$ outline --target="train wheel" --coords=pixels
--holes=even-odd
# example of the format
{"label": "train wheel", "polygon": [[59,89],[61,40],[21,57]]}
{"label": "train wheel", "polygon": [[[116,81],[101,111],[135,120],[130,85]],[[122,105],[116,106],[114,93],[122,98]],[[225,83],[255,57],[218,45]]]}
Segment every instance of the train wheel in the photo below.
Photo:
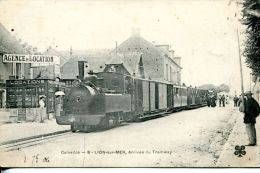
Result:
{"label": "train wheel", "polygon": [[93,126],[85,125],[81,125],[79,130],[82,132],[88,133],[94,131],[94,127]]}
{"label": "train wheel", "polygon": [[107,117],[106,117],[102,118],[102,119],[99,124],[98,127],[98,128],[103,130],[108,129],[109,125],[109,122]]}
{"label": "train wheel", "polygon": [[141,119],[142,115],[138,114],[139,115],[135,115],[134,120],[134,122],[141,122]]}
{"label": "train wheel", "polygon": [[71,124],[71,130],[74,134],[76,131],[76,129],[74,124]]}

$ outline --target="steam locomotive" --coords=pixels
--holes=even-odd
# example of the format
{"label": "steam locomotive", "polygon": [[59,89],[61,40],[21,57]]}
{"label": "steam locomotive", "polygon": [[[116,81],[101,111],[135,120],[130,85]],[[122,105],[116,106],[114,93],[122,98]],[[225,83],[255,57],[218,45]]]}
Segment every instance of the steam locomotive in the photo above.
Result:
{"label": "steam locomotive", "polygon": [[79,131],[88,132],[101,129],[107,129],[118,125],[122,122],[133,122],[165,115],[166,113],[199,107],[206,105],[206,98],[209,91],[196,88],[176,85],[169,83],[137,78],[132,76],[114,72],[101,72],[90,75],[83,80],[76,83],[74,87],[72,87],[69,93],[64,96],[63,101],[63,108],[57,111],[56,112],[56,122],[60,125],[71,125],[71,132]]}

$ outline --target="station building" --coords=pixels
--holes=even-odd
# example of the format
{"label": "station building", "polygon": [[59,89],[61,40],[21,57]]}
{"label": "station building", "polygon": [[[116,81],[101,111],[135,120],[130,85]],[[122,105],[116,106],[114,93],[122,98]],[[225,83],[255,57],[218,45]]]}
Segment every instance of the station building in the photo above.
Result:
{"label": "station building", "polygon": [[137,77],[160,81],[165,82],[170,82],[181,86],[181,57],[175,55],[174,50],[170,49],[170,46],[166,44],[156,45],[146,40],[140,36],[139,32],[133,32],[132,36],[131,36],[116,48],[112,50],[106,54],[90,54],[72,55],[61,67],[61,79],[75,79],[79,75],[78,66],[78,62],[86,62],[85,69],[86,70],[85,75],[88,71],[99,72],[113,70]]}
{"label": "station building", "polygon": [[[138,30],[132,33],[132,35],[115,49],[111,51],[110,56],[114,57],[120,54],[124,57],[129,58],[124,62],[129,62],[138,53],[142,58],[142,62],[144,67],[144,74],[145,78],[155,80],[166,82],[170,82],[181,85],[181,72],[182,68],[180,64],[181,58],[174,55],[174,50],[171,50],[169,45],[165,44],[157,45],[153,44],[141,37]],[[133,56],[128,56],[131,55]]]}
{"label": "station building", "polygon": [[56,79],[60,77],[60,57],[48,54],[44,55],[30,51],[27,49],[9,33],[4,26],[0,24],[0,36],[1,40],[0,47],[0,122],[19,121],[37,121],[39,118],[39,97],[45,96],[46,98],[43,118],[47,118],[54,113],[55,99],[54,93],[57,91],[65,88],[65,84]]}
{"label": "station building", "polygon": [[5,54],[16,53],[25,54],[26,52],[25,50],[19,42],[13,37],[11,35],[1,23],[0,24],[0,39],[1,37],[0,44],[0,108],[2,108],[6,107],[6,88],[5,86],[6,80],[11,79],[19,79],[31,77],[30,76],[29,64],[13,63],[4,63],[3,60],[3,55]]}

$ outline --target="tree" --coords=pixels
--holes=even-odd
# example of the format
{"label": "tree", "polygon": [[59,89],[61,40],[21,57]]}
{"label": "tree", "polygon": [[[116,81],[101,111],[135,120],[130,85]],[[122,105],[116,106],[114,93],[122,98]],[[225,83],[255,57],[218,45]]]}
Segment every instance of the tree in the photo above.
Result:
{"label": "tree", "polygon": [[205,84],[198,87],[201,89],[203,89],[210,90],[218,92],[217,93],[225,91],[223,92],[229,92],[230,90],[229,86],[225,84],[222,84],[218,86],[216,86],[213,84]]}
{"label": "tree", "polygon": [[201,89],[211,90],[215,91],[216,90],[216,86],[212,84],[205,84],[198,87]]}
{"label": "tree", "polygon": [[242,23],[247,26],[246,33],[246,38],[244,51],[243,53],[246,58],[246,62],[248,66],[248,67],[252,69],[253,75],[258,76],[260,76],[260,1],[258,0],[245,0],[243,4],[243,18]]}
{"label": "tree", "polygon": [[229,92],[230,91],[229,86],[225,84],[222,84],[217,87],[218,92],[224,92],[222,91],[226,92]]}

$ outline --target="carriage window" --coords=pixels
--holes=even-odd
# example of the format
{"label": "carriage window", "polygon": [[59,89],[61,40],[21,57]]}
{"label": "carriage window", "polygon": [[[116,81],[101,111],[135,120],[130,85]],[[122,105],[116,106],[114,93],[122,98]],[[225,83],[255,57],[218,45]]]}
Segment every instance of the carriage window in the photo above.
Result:
{"label": "carriage window", "polygon": [[176,88],[176,90],[175,95],[180,94],[179,88]]}
{"label": "carriage window", "polygon": [[183,95],[186,96],[187,96],[187,89],[183,89]]}
{"label": "carriage window", "polygon": [[129,77],[125,77],[125,92],[128,93],[132,93],[133,91],[133,80]]}

